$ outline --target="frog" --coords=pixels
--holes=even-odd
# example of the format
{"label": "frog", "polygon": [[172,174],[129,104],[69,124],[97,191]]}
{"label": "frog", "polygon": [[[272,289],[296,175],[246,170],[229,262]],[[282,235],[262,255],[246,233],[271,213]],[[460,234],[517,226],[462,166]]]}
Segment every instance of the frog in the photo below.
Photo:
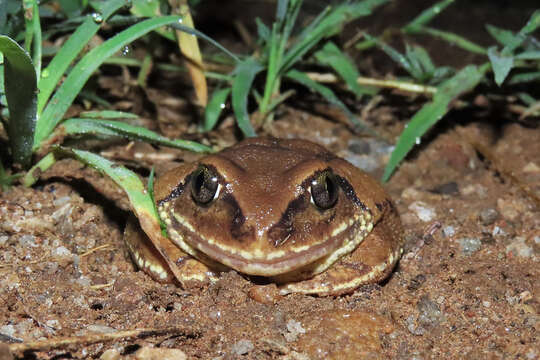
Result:
{"label": "frog", "polygon": [[308,140],[260,137],[246,139],[219,152],[202,157],[198,161],[185,163],[161,175],[155,183],[154,192],[158,214],[166,227],[167,237],[160,237],[159,244],[152,244],[142,232],[136,230],[133,221],[127,225],[124,237],[136,264],[156,280],[163,282],[178,281],[182,284],[215,282],[220,272],[233,270],[252,279],[263,279],[276,285],[282,295],[297,293],[324,296],[348,294],[365,284],[381,282],[391,274],[403,251],[403,231],[399,215],[392,201],[381,185],[373,178],[347,161],[335,155],[324,147]]}

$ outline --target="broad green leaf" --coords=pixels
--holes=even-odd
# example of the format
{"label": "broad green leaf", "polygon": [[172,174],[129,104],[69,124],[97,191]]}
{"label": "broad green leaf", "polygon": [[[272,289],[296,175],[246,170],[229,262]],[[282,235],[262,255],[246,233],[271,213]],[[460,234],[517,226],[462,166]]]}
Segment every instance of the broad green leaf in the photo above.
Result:
{"label": "broad green leaf", "polygon": [[536,50],[537,51],[532,50],[530,51],[526,51],[516,55],[515,57],[516,59],[529,60],[539,60],[540,58],[540,51]]}
{"label": "broad green leaf", "polygon": [[512,31],[504,29],[488,24],[486,24],[486,29],[491,36],[498,42],[503,46],[505,46],[513,44],[516,40],[516,36]]}
{"label": "broad green leaf", "polygon": [[424,10],[419,15],[403,28],[404,31],[410,31],[417,28],[425,25],[431,21],[435,17],[439,15],[444,9],[456,0],[443,0]]}
{"label": "broad green leaf", "polygon": [[239,127],[245,136],[250,137],[257,136],[251,124],[247,108],[248,98],[251,87],[255,77],[264,68],[255,59],[250,57],[238,64],[234,72],[235,75],[232,86],[232,105],[237,121]]}
{"label": "broad green leaf", "polygon": [[231,88],[225,88],[214,91],[210,100],[208,104],[205,109],[205,118],[203,126],[203,131],[207,132],[213,129],[217,122],[221,113],[225,107],[226,101],[231,92]]}
{"label": "broad green leaf", "polygon": [[385,169],[382,181],[386,182],[397,166],[405,157],[415,144],[419,143],[422,135],[426,133],[429,128],[443,117],[449,110],[450,102],[465,92],[470,91],[482,80],[485,69],[478,69],[476,66],[470,65],[460,71],[453,77],[440,85],[432,101],[424,105],[413,117],[405,129],[401,134],[395,148]]}
{"label": "broad green leaf", "polygon": [[177,139],[171,140],[143,127],[139,127],[127,124],[123,122],[110,120],[87,119],[81,118],[72,118],[66,120],[59,125],[57,130],[59,134],[76,135],[87,134],[122,137],[134,140],[139,140],[155,144],[184,149],[195,152],[204,153],[212,152],[212,149],[196,142]]}
{"label": "broad green leaf", "polygon": [[323,64],[330,66],[335,71],[336,71],[349,87],[356,95],[358,98],[365,94],[373,95],[377,89],[360,86],[357,82],[357,80],[360,75],[354,63],[332,42],[327,42],[321,50],[317,51],[314,55],[317,60]]}
{"label": "broad green leaf", "polygon": [[83,118],[102,119],[135,119],[139,117],[132,113],[125,112],[121,111],[103,110],[101,111],[89,111],[83,112],[79,115]]}
{"label": "broad green leaf", "polygon": [[305,86],[309,89],[320,94],[330,103],[342,110],[357,129],[357,130],[364,131],[371,134],[376,135],[367,124],[360,122],[348,108],[339,99],[333,92],[331,89],[315,81],[310,78],[304,73],[294,69],[292,69],[285,74],[285,76]]}
{"label": "broad green leaf", "polygon": [[126,0],[110,0],[103,3],[102,12],[99,16],[100,21],[96,20],[98,15],[95,14],[86,16],[84,21],[68,39],[48,65],[42,72],[38,85],[39,89],[38,100],[38,114],[42,112],[49,98],[70,65],[99,29],[103,21],[105,21],[120,8],[126,4]]}
{"label": "broad green leaf", "polygon": [[521,29],[520,33],[525,34],[527,35],[532,33],[537,30],[540,26],[540,9],[537,9],[531,16],[528,21],[526,25]]}
{"label": "broad green leaf", "polygon": [[57,124],[61,121],[63,116],[88,79],[97,68],[109,57],[134,40],[159,27],[176,23],[181,19],[177,16],[162,17],[149,19],[136,24],[119,33],[91,51],[83,57],[71,71],[45,108],[40,118],[36,131],[34,143],[34,148],[38,148],[43,140],[52,132]]}
{"label": "broad green leaf", "polygon": [[530,82],[540,81],[540,72],[538,71],[536,72],[528,72],[516,74],[510,77],[508,81],[508,84],[514,84]]}
{"label": "broad green leaf", "polygon": [[36,122],[36,101],[37,83],[35,70],[30,57],[17,43],[7,36],[0,35],[0,52],[2,52],[4,57],[4,76],[6,97],[10,116],[7,130],[14,163],[20,164],[25,168],[29,166],[31,161],[33,141]]}
{"label": "broad green leaf", "polygon": [[514,57],[512,56],[505,55],[498,53],[496,47],[490,47],[488,50],[488,57],[492,65],[493,70],[495,75],[495,81],[499,87],[508,75],[514,64]]}

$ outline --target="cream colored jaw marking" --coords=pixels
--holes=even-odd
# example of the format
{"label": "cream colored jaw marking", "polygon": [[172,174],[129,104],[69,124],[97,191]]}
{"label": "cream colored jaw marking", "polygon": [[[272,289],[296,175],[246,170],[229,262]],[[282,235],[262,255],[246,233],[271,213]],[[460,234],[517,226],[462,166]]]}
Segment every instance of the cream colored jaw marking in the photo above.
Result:
{"label": "cream colored jaw marking", "polygon": [[[373,228],[373,224],[369,213],[361,214],[361,212],[347,222],[343,222],[336,228],[332,232],[331,237],[336,237],[358,221],[360,233],[352,239],[345,240],[345,244],[330,254],[325,256],[326,260],[317,266],[314,273],[319,273],[325,270],[342,256],[352,251],[362,242],[365,237]],[[209,244],[217,247],[226,254],[237,255],[247,260],[258,261],[265,261],[277,259],[291,253],[299,253],[308,250],[308,249],[328,241],[328,237],[316,243],[292,248],[287,251],[282,250],[278,250],[265,254],[259,249],[255,249],[252,251],[240,250],[224,245],[214,239],[204,238]],[[159,207],[161,219],[165,219],[170,235],[184,251],[195,257],[198,251],[189,244],[185,242],[183,237],[171,227],[172,223],[168,213],[170,208],[170,203],[167,202]],[[245,272],[261,273],[267,268],[254,263],[243,268]],[[175,213],[174,218],[191,232],[198,233],[186,219]]]}

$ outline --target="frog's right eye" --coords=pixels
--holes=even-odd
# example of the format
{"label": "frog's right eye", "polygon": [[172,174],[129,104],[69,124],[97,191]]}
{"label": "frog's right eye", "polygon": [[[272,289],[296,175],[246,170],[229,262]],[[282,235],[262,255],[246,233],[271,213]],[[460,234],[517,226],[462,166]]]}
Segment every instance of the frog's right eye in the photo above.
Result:
{"label": "frog's right eye", "polygon": [[219,184],[218,177],[214,170],[208,167],[203,165],[198,168],[191,176],[191,192],[193,200],[200,205],[208,205],[210,202],[218,197],[221,185]]}

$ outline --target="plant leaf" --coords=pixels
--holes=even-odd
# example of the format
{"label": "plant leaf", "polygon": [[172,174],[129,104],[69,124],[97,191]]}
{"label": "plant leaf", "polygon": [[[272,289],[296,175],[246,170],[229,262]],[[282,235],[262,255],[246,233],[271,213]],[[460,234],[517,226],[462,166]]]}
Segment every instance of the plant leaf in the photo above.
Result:
{"label": "plant leaf", "polygon": [[328,8],[324,11],[308,26],[298,35],[297,40],[284,56],[279,73],[283,73],[290,69],[296,62],[317,44],[321,39],[330,37],[336,34],[345,24],[362,16],[369,15],[374,8],[387,2],[389,0],[365,0],[360,2],[350,3],[345,3],[332,7]]}
{"label": "plant leaf", "polygon": [[501,53],[498,53],[496,47],[490,47],[488,50],[488,57],[492,65],[493,70],[495,75],[495,81],[499,87],[508,75],[514,64],[514,57],[506,55],[506,56]]}
{"label": "plant leaf", "polygon": [[38,148],[43,140],[52,132],[57,124],[61,121],[63,116],[92,73],[109,57],[129,43],[158,27],[172,24],[178,22],[181,17],[175,16],[165,16],[146,20],[136,24],[119,33],[91,51],[82,58],[72,70],[58,89],[51,100],[45,108],[38,122],[35,135],[34,148]]}
{"label": "plant leaf", "polygon": [[486,24],[486,29],[491,36],[498,42],[503,46],[505,46],[513,44],[516,40],[516,36],[512,31],[504,29],[488,24]]}
{"label": "plant leaf", "polygon": [[359,121],[349,109],[339,99],[333,92],[331,89],[315,81],[310,78],[304,73],[294,69],[292,69],[285,74],[285,76],[305,86],[311,90],[316,92],[322,95],[329,103],[334,105],[343,111],[356,128],[357,130],[364,131],[373,135],[376,135],[372,129],[368,125],[363,122]]}
{"label": "plant leaf", "polygon": [[21,165],[26,168],[30,165],[31,161],[33,141],[36,124],[37,83],[35,70],[30,57],[15,41],[6,36],[0,35],[0,51],[4,56],[4,71],[5,91],[10,117],[7,130],[11,147],[13,162]]}
{"label": "plant leaf", "polygon": [[[178,148],[200,153],[207,153],[212,152],[212,149],[196,142],[177,139],[171,140],[145,128],[131,125],[119,121],[107,120],[76,118],[71,118],[62,122],[57,129],[58,133],[63,134],[72,135],[89,134],[111,136],[126,138],[133,140],[139,140],[155,144]],[[52,138],[56,137],[53,134]]]}
{"label": "plant leaf", "polygon": [[[64,75],[68,67],[99,29],[102,21],[96,21],[96,15],[87,15],[84,21],[67,40],[54,57],[46,68],[42,72],[38,85],[39,89],[38,100],[38,113],[41,114],[43,109],[62,76]],[[125,5],[125,0],[111,0],[103,2],[102,13],[99,15],[102,20],[106,20],[120,8]]]}
{"label": "plant leaf", "polygon": [[102,119],[136,119],[139,117],[132,113],[125,112],[121,111],[103,110],[101,111],[89,111],[83,112],[79,115],[83,118]]}
{"label": "plant leaf", "polygon": [[443,0],[424,10],[414,19],[402,29],[407,32],[412,31],[418,28],[425,25],[430,22],[433,18],[437,16],[448,6],[452,4],[456,0]]}
{"label": "plant leaf", "polygon": [[233,110],[237,119],[238,126],[246,137],[250,137],[257,136],[251,124],[247,108],[248,97],[251,87],[256,75],[264,68],[262,66],[258,61],[251,57],[239,63],[234,71],[235,75],[232,86],[232,104]]}
{"label": "plant leaf", "polygon": [[452,101],[463,93],[471,90],[481,81],[485,70],[478,69],[476,66],[470,65],[460,71],[454,76],[440,85],[432,101],[424,105],[413,117],[398,139],[395,150],[392,153],[383,175],[382,181],[386,182],[397,166],[401,162],[416,143],[418,143],[422,135],[426,133],[429,128],[443,117],[449,110],[449,106]]}
{"label": "plant leaf", "polygon": [[203,131],[206,132],[212,130],[216,124],[223,109],[226,101],[231,92],[231,88],[227,88],[215,90],[205,110],[205,118],[203,126]]}
{"label": "plant leaf", "polygon": [[360,75],[356,67],[346,54],[341,51],[333,42],[329,41],[318,51],[314,55],[317,60],[322,63],[329,66],[340,75],[340,76],[346,83],[351,90],[355,93],[357,97],[361,97],[363,94],[367,94],[371,95],[375,94],[377,90],[375,88],[371,88],[360,86],[357,82],[357,80]]}

